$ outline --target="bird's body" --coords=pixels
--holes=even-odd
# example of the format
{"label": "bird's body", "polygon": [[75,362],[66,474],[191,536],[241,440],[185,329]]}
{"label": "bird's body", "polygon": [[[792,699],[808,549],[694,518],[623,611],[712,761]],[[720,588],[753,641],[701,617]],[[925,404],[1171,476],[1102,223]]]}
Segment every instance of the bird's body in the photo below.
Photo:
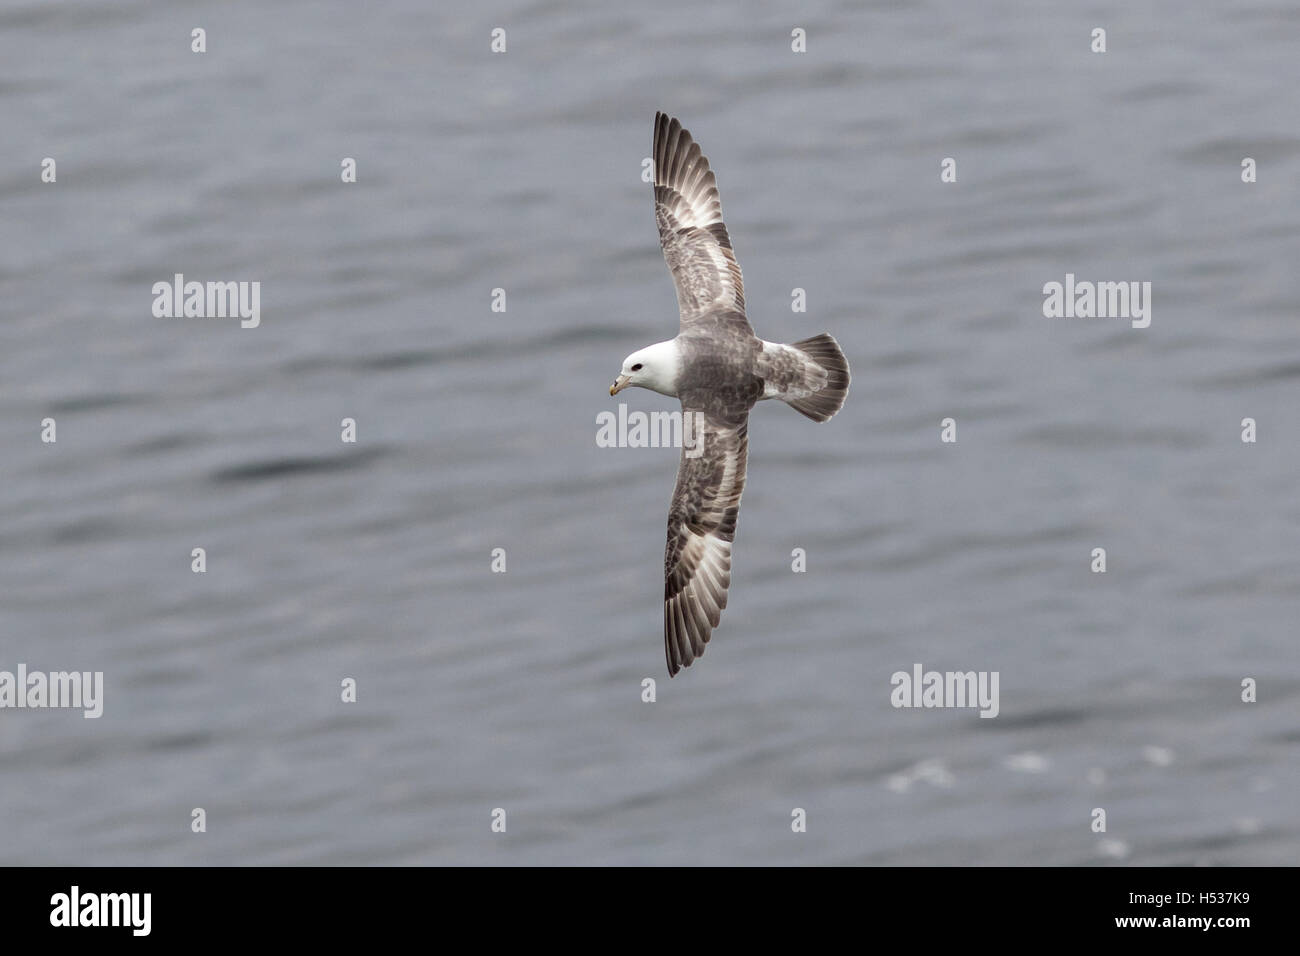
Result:
{"label": "bird's body", "polygon": [[781,399],[814,421],[826,421],[843,406],[850,379],[848,364],[833,337],[825,334],[786,346],[757,338],[746,318],[742,278],[722,216],[713,171],[688,132],[676,120],[657,113],[654,138],[655,209],[662,249],[676,286],[681,326],[677,338],[651,345],[628,356],[610,394],[631,386],[644,387],[680,399],[683,412],[697,413],[704,426],[695,440],[702,448],[684,448],[669,513],[665,566],[664,634],[669,676],[701,655],[727,601],[736,518],[745,480],[750,409],[761,399]]}

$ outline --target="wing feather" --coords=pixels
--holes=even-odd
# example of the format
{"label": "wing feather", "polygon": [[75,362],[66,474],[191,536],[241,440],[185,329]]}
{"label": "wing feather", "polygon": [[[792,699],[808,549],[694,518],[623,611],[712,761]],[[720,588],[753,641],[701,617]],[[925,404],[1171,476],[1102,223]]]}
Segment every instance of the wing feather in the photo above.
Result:
{"label": "wing feather", "polygon": [[678,299],[681,330],[685,330],[693,324],[721,314],[740,330],[753,334],[744,313],[743,279],[723,218],[715,176],[698,145],[676,119],[657,112],[653,144],[655,213],[663,254],[673,278]]}
{"label": "wing feather", "polygon": [[[694,457],[695,448],[684,448],[669,513],[665,562],[664,635],[668,671],[671,677],[702,655],[727,603],[731,566],[731,553],[740,501],[746,479],[748,410],[735,421],[719,420],[704,414],[703,432],[694,439],[704,443],[702,451]],[[696,411],[683,402],[683,413]]]}

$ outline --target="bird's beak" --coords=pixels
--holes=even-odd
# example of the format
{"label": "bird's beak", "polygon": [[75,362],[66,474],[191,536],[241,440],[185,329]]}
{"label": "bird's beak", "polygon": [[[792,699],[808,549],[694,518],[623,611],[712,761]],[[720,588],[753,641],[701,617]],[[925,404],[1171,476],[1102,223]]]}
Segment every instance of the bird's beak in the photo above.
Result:
{"label": "bird's beak", "polygon": [[613,396],[627,387],[630,381],[630,376],[626,375],[619,375],[610,388],[610,395]]}

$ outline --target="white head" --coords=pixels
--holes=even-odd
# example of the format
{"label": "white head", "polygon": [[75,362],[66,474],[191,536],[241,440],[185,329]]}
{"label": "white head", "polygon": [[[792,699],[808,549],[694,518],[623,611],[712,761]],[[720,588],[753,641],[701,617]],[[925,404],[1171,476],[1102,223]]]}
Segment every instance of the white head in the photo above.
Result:
{"label": "white head", "polygon": [[677,381],[680,363],[675,339],[649,346],[631,354],[624,360],[620,374],[610,388],[610,396],[614,395],[628,387],[643,387],[670,396],[677,396]]}

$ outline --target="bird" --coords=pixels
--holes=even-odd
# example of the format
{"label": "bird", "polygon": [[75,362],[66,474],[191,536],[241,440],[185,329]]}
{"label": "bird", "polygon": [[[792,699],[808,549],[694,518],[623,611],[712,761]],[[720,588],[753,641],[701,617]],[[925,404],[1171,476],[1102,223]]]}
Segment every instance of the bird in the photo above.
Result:
{"label": "bird", "polygon": [[715,175],[698,144],[677,119],[657,111],[653,136],[654,210],[662,252],[674,283],[679,310],[679,334],[627,355],[609,391],[612,397],[628,387],[642,387],[680,400],[684,429],[688,417],[700,423],[695,447],[683,446],[669,511],[664,566],[664,643],[669,678],[701,657],[727,603],[738,511],[746,480],[749,414],[758,401],[777,398],[816,422],[826,422],[843,407],[850,385],[849,363],[834,337],[827,332],[786,345],[757,338],[746,314],[742,274],[723,217]]}

